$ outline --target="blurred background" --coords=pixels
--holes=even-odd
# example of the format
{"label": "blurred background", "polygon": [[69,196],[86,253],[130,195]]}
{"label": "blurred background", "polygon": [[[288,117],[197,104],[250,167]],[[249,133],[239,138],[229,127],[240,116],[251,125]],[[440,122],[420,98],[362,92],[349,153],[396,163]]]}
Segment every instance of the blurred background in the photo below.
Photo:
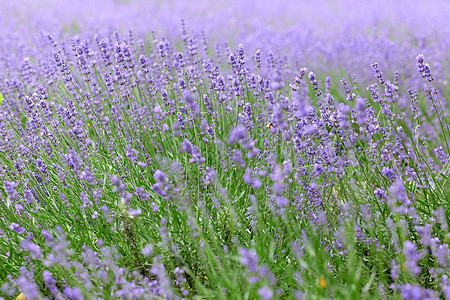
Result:
{"label": "blurred background", "polygon": [[256,33],[262,29],[280,32],[291,30],[312,30],[325,36],[365,34],[374,29],[390,31],[393,37],[402,37],[406,31],[418,36],[450,34],[450,24],[448,17],[450,10],[450,1],[442,0],[357,1],[353,0],[336,1],[331,0],[317,1],[308,0],[296,1],[244,1],[202,0],[186,1],[102,0],[90,1],[44,0],[40,1],[28,0],[2,0],[0,14],[3,26],[29,27],[30,31],[49,30],[57,30],[62,28],[84,30],[101,26],[113,26],[147,32],[153,30],[168,33],[179,30],[180,19],[188,20],[191,28],[195,30],[204,30],[211,34],[222,34],[224,38],[235,37],[241,34]]}
{"label": "blurred background", "polygon": [[181,19],[184,20],[189,34],[197,35],[199,41],[204,32],[211,49],[227,44],[234,51],[241,42],[249,54],[261,48],[263,54],[273,52],[280,56],[290,58],[284,62],[296,68],[307,66],[317,72],[355,73],[365,83],[374,79],[370,63],[377,62],[388,77],[397,71],[409,78],[415,71],[415,55],[423,52],[434,69],[435,77],[439,78],[439,73],[448,69],[450,42],[450,1],[440,0],[360,1],[356,0],[334,1],[329,0],[321,1],[304,0],[300,1],[212,1],[206,0],[184,1],[139,1],[123,0],[71,1],[49,0],[38,1],[30,0],[2,0],[0,12],[1,35],[0,48],[5,54],[12,51],[23,56],[33,56],[34,46],[43,35],[50,33],[56,41],[79,35],[83,37],[99,34],[105,35],[117,30],[121,35],[131,30],[137,38],[150,38],[152,32],[175,43],[182,35]]}

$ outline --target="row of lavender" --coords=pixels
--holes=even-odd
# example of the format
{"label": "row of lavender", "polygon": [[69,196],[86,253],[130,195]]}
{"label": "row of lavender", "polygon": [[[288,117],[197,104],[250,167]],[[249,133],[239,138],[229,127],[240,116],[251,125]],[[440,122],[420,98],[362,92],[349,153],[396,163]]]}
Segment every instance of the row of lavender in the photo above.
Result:
{"label": "row of lavender", "polygon": [[[131,32],[122,35],[116,32],[57,39],[46,33],[34,38],[35,48],[18,44],[15,38],[2,44],[14,51],[2,58],[0,130],[1,188],[0,250],[2,292],[7,299],[22,293],[28,299],[47,297],[55,299],[237,297],[260,298],[340,298],[401,296],[406,299],[448,297],[449,243],[448,217],[449,135],[446,107],[446,48],[433,48],[433,73],[422,55],[398,60],[399,73],[384,74],[377,63],[365,66],[355,57],[369,49],[389,60],[393,50],[406,53],[415,51],[415,45],[389,42],[387,38],[365,39],[344,43],[350,55],[333,68],[313,51],[324,41],[308,34],[303,37],[313,44],[300,45],[298,35],[282,35],[278,46],[252,44],[248,47],[219,42],[211,46],[205,34],[193,34],[183,26],[180,39],[167,39],[156,34],[135,38]],[[294,45],[307,52],[308,61],[302,61],[279,46]],[[327,49],[330,56],[343,47],[338,42]],[[305,64],[323,68],[319,77]],[[360,74],[367,86],[358,83]]]}

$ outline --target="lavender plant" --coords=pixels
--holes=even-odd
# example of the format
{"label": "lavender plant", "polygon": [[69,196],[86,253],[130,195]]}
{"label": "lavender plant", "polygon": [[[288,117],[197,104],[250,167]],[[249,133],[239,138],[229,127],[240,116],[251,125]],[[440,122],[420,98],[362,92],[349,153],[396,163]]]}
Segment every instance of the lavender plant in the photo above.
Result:
{"label": "lavender plant", "polygon": [[[0,297],[7,299],[345,299],[450,299],[450,232],[448,228],[450,189],[448,85],[448,36],[438,34],[440,45],[417,45],[418,38],[408,34],[391,37],[366,34],[353,40],[321,38],[319,29],[304,37],[295,29],[273,33],[268,28],[247,36],[248,43],[228,42],[189,27],[189,21],[180,21],[179,34],[164,35],[146,30],[130,31],[123,23],[87,30],[81,18],[69,30],[43,31],[32,37],[1,38],[0,48],[11,50],[0,59]],[[368,50],[376,60],[365,63]],[[270,35],[276,43],[263,43]],[[300,58],[292,49],[304,52]]]}

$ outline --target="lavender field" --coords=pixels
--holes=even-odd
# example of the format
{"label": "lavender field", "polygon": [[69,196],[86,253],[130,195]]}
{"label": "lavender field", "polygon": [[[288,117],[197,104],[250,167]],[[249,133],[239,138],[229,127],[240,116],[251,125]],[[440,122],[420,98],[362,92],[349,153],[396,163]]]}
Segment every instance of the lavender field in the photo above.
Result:
{"label": "lavender field", "polygon": [[417,1],[311,1],[148,1],[116,0],[112,1],[0,0],[0,299],[417,299],[450,299],[450,1]]}

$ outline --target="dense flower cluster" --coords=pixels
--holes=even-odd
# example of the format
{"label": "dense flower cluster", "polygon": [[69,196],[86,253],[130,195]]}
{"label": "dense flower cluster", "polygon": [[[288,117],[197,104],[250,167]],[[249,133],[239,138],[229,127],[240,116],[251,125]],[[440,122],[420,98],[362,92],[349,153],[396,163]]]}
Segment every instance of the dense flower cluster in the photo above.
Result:
{"label": "dense flower cluster", "polygon": [[[248,38],[246,43],[209,42],[215,36],[189,30],[188,23],[180,20],[182,35],[169,36],[105,28],[54,34],[44,31],[30,39],[16,36],[0,41],[0,49],[9,49],[0,60],[0,263],[0,297],[13,298],[20,294],[27,299],[142,299],[223,298],[246,297],[250,299],[294,298],[298,299],[400,297],[407,299],[450,299],[450,232],[448,227],[450,190],[450,123],[448,107],[448,39],[442,38],[441,47],[427,46],[417,37],[402,43],[377,35],[327,44],[327,40],[311,34],[303,36],[295,31],[277,33],[261,30],[259,39]],[[361,56],[368,51],[381,60],[364,65]],[[300,58],[288,51],[293,47],[305,55]],[[280,43],[264,43],[269,35]]]}

